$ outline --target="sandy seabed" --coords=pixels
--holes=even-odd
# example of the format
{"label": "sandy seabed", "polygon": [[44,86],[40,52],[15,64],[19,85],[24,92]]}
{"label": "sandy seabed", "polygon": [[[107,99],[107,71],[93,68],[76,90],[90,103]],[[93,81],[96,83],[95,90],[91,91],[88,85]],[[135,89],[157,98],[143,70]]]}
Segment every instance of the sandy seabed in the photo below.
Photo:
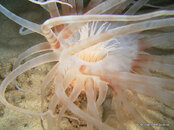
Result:
{"label": "sandy seabed", "polygon": [[[7,74],[11,72],[13,65],[14,60],[16,59],[18,55],[28,48],[38,43],[45,41],[45,39],[39,35],[34,33],[26,36],[21,36],[18,32],[20,26],[10,20],[0,13],[0,83],[7,75]],[[0,129],[3,130],[42,130],[39,118],[31,116],[17,112],[7,109],[4,105],[0,104]],[[11,0],[9,1],[4,1],[1,4],[11,11],[20,16],[26,19],[36,22],[40,22],[44,21],[44,19],[48,17],[48,13],[38,6],[32,4],[26,0],[19,0],[15,3]],[[30,91],[26,93],[16,90],[12,83],[7,89],[6,93],[6,97],[10,103],[20,107],[32,109],[33,108],[40,108],[40,93],[39,89]],[[46,75],[43,73],[46,69],[45,65],[28,71],[22,75],[18,78],[19,82],[19,86],[24,89],[27,88],[36,88],[41,84],[42,78]]]}

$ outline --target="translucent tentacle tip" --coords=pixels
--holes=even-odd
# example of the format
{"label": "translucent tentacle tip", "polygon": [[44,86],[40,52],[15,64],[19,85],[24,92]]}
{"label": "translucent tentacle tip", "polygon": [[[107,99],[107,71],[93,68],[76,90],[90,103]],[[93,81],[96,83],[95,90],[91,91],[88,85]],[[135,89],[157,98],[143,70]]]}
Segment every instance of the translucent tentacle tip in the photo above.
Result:
{"label": "translucent tentacle tip", "polygon": [[72,8],[74,7],[69,3],[58,0],[51,0],[43,1],[29,0],[30,2],[41,5],[44,5],[56,2],[57,3],[63,4],[71,7]]}
{"label": "translucent tentacle tip", "polygon": [[84,65],[80,66],[79,71],[84,74],[85,74],[85,71],[86,67],[87,66]]}

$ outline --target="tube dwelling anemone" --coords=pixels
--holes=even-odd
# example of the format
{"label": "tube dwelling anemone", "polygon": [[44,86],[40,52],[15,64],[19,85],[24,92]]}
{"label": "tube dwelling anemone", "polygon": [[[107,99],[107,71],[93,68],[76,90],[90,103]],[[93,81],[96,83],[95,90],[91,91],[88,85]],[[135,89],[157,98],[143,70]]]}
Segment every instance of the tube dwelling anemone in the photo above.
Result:
{"label": "tube dwelling anemone", "polygon": [[[66,111],[71,111],[74,115],[87,123],[87,128],[91,130],[95,128],[104,130],[119,129],[127,129],[126,123],[132,121],[137,128],[143,128],[135,124],[146,124],[151,123],[144,117],[151,114],[149,111],[158,111],[173,119],[173,115],[168,115],[160,106],[151,107],[148,102],[143,101],[140,95],[153,98],[156,101],[174,110],[174,80],[171,78],[157,76],[152,74],[152,70],[158,72],[171,76],[174,71],[174,63],[172,58],[163,56],[152,55],[145,50],[159,43],[164,43],[174,40],[173,36],[174,32],[161,32],[157,34],[150,35],[141,33],[144,31],[166,27],[174,26],[174,10],[160,10],[161,7],[156,11],[145,14],[134,15],[140,8],[147,5],[148,0],[141,0],[137,1],[129,0],[109,0],[105,1],[99,0],[91,0],[86,8],[84,7],[83,0],[72,0],[70,4],[57,0],[41,1],[29,0],[32,2],[40,5],[50,13],[51,18],[40,25],[31,22],[17,16],[0,5],[0,11],[5,15],[17,23],[21,25],[20,33],[24,35],[34,32],[41,34],[47,39],[48,42],[40,43],[28,49],[20,55],[14,64],[14,70],[5,78],[0,87],[0,101],[7,107],[13,110],[47,119],[48,127],[49,130],[59,129],[59,124]],[[22,91],[27,91],[16,86],[16,77],[30,69],[39,65],[55,61],[57,62],[45,77],[41,86],[41,90],[42,100],[40,113],[34,112],[14,106],[8,103],[5,97],[5,91],[9,83],[13,82],[16,87]],[[112,91],[112,101],[111,105],[113,112],[104,119],[100,111],[104,103],[110,87]],[[45,94],[52,80],[55,90],[50,100],[47,111],[44,111],[44,106]],[[86,110],[83,110],[74,103],[82,92],[84,91],[87,99],[86,106]],[[20,65],[20,62],[27,57],[35,53],[47,51],[50,51],[34,58]],[[107,120],[114,116],[115,126],[109,125]],[[61,16],[57,6],[56,2],[61,4],[62,14],[68,16]],[[65,92],[69,87],[73,87],[69,95]],[[56,112],[57,106],[61,106],[58,115]],[[156,126],[148,126],[149,129],[156,129]],[[77,14],[75,15],[68,15],[70,14]],[[173,127],[169,125],[168,127]]]}

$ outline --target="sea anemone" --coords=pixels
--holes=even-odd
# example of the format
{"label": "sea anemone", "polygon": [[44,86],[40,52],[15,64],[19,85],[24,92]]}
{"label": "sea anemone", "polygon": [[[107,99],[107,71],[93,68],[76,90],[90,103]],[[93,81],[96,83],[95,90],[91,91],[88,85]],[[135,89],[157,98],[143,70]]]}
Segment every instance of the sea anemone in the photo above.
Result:
{"label": "sea anemone", "polygon": [[[148,125],[148,128],[156,128],[157,126],[148,121],[146,117],[151,114],[151,111],[157,111],[171,118],[174,116],[164,112],[162,106],[153,106],[144,99],[149,97],[159,103],[164,105],[172,110],[174,107],[174,81],[172,75],[174,72],[174,59],[166,56],[153,55],[146,50],[161,43],[166,43],[170,41],[174,41],[174,33],[170,31],[166,32],[162,31],[157,34],[149,34],[144,31],[174,26],[174,10],[160,10],[163,7],[147,4],[148,0],[141,0],[137,1],[129,0],[91,0],[86,7],[83,0],[73,0],[69,3],[64,2],[57,0],[40,1],[32,0],[28,0],[34,3],[40,5],[50,13],[51,18],[40,25],[31,22],[17,16],[0,5],[0,11],[9,18],[22,26],[20,30],[20,34],[28,34],[34,32],[41,34],[47,39],[47,42],[37,44],[19,55],[18,59],[14,62],[13,70],[2,82],[0,88],[0,101],[7,107],[13,110],[47,119],[49,130],[59,129],[59,124],[66,111],[71,111],[77,117],[87,123],[87,128],[91,130],[94,128],[107,130],[112,129],[127,129],[127,122],[133,122],[137,128],[144,127],[140,125]],[[8,103],[5,97],[5,91],[9,83],[12,82],[18,90],[26,91],[16,85],[16,77],[32,68],[50,62],[57,62],[54,66],[48,73],[43,81],[41,88],[42,101],[41,104],[41,112],[39,113],[20,108]],[[111,113],[107,114],[105,118],[103,117],[104,113],[101,109],[105,103],[109,89],[111,92],[112,101],[110,108]],[[49,102],[48,109],[44,110],[45,94],[52,80],[54,87],[54,92]],[[86,109],[82,109],[75,103],[82,92],[87,99],[86,104]],[[157,9],[150,13],[135,15],[135,14],[142,6],[149,6]],[[34,58],[20,65],[20,62],[30,55],[48,50],[48,52]],[[61,14],[67,16],[61,16],[57,6],[56,2],[61,4]],[[111,120],[115,122],[114,126],[109,124]],[[170,124],[163,124],[164,126],[171,127]],[[73,90],[66,92],[70,87]],[[158,125],[163,122],[159,119]],[[159,77],[159,73],[164,76]],[[56,109],[60,109],[57,114]]]}

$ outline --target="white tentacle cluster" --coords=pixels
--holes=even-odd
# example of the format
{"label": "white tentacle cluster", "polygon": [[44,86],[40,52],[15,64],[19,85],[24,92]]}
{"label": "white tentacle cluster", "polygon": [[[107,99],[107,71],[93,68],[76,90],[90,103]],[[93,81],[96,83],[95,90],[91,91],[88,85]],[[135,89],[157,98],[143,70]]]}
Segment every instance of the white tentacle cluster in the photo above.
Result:
{"label": "white tentacle cluster", "polygon": [[[145,50],[154,46],[161,42],[165,42],[174,41],[173,32],[161,32],[158,34],[150,35],[141,33],[144,31],[174,26],[174,14],[174,10],[161,10],[145,14],[134,15],[141,7],[149,5],[147,0],[141,0],[137,1],[129,0],[115,0],[99,1],[91,0],[88,6],[84,8],[82,0],[73,0],[69,3],[57,0],[41,1],[29,0],[34,3],[41,5],[49,5],[45,8],[49,11],[51,18],[47,20],[41,25],[30,22],[15,15],[0,5],[0,11],[8,17],[24,27],[41,34],[46,38],[48,42],[40,43],[32,47],[20,54],[14,65],[14,70],[5,78],[0,87],[0,101],[9,108],[24,113],[46,118],[48,121],[48,129],[53,130],[59,128],[61,120],[67,111],[71,111],[76,117],[85,121],[89,130],[94,128],[106,130],[121,129],[127,129],[127,123],[131,121],[134,122],[134,128],[136,123],[143,123],[147,124],[148,122],[143,114],[149,115],[149,110],[154,111],[158,110],[163,114],[162,108],[150,107],[148,102],[143,102],[141,95],[153,98],[157,101],[174,109],[174,80],[170,78],[154,76],[152,72],[159,72],[164,74],[170,76],[174,73],[174,59],[164,56],[153,55],[145,51]],[[45,77],[41,86],[41,93],[42,97],[41,108],[41,112],[37,113],[14,106],[7,102],[5,98],[5,91],[9,83],[13,81],[16,84],[15,78],[26,71],[39,65],[55,61],[57,62]],[[104,118],[101,110],[107,97],[108,90],[112,90],[112,99],[111,108],[112,114],[108,115]],[[48,110],[44,112],[46,92],[52,80],[54,87],[54,92],[48,104]],[[20,62],[30,55],[40,52],[49,51],[51,51],[30,60],[21,65]],[[81,14],[84,10],[83,15],[58,16],[60,13],[55,3],[57,2],[61,4],[62,11],[62,15],[64,15],[64,8],[70,9],[65,13],[72,14]],[[81,95],[86,96],[86,109],[81,109],[76,103]],[[113,126],[108,123],[112,118],[116,122]],[[125,12],[125,15],[117,14],[107,14],[117,12]],[[77,7],[72,9],[66,7],[67,5]],[[58,113],[56,113],[57,106],[61,106]],[[153,9],[158,7],[150,5]],[[25,90],[15,86],[24,92]],[[77,119],[73,117],[71,119]]]}

